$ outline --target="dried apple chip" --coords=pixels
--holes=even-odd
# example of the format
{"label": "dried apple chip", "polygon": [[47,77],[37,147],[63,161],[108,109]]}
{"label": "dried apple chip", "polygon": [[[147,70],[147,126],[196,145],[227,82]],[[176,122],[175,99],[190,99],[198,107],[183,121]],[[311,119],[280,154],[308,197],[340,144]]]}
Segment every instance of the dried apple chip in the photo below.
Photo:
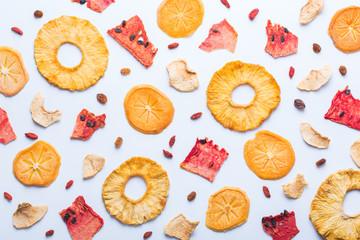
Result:
{"label": "dried apple chip", "polygon": [[356,140],[352,145],[350,149],[350,155],[355,164],[360,168],[360,138]]}
{"label": "dried apple chip", "polygon": [[181,59],[174,61],[167,65],[167,69],[169,74],[169,84],[177,90],[183,92],[189,92],[193,91],[198,88],[199,84],[198,77],[196,72],[188,68],[188,63],[184,60]]}
{"label": "dried apple chip", "polygon": [[31,111],[33,120],[40,125],[46,128],[47,127],[60,120],[62,114],[60,110],[52,111],[47,111],[44,107],[44,103],[45,99],[41,92],[38,92],[35,96],[31,104]]}
{"label": "dried apple chip", "polygon": [[183,214],[179,214],[166,225],[165,224],[164,230],[165,234],[172,237],[175,237],[181,240],[189,240],[191,235],[199,224],[199,222],[192,222],[185,218]]}
{"label": "dried apple chip", "polygon": [[26,228],[27,228],[33,225],[42,219],[46,213],[48,209],[48,205],[40,206],[33,206],[29,203],[23,203],[18,205],[18,208],[13,215],[13,224],[17,229]]}
{"label": "dried apple chip", "polygon": [[324,6],[324,0],[309,0],[307,4],[301,8],[300,17],[300,24],[306,24],[310,22],[316,18],[319,13],[323,10]]}
{"label": "dried apple chip", "polygon": [[297,175],[294,181],[290,183],[286,184],[282,186],[284,192],[287,197],[296,199],[300,197],[302,195],[304,188],[304,187],[308,186],[308,184],[305,180],[304,176],[301,174],[297,174]]}
{"label": "dried apple chip", "polygon": [[301,133],[303,138],[305,142],[311,146],[319,148],[327,148],[330,142],[330,140],[329,138],[324,136],[318,132],[314,130],[310,124],[308,123],[301,123],[300,126]]}
{"label": "dried apple chip", "polygon": [[94,154],[90,154],[85,157],[83,161],[83,178],[86,179],[90,178],[96,175],[103,167],[105,162],[105,158],[101,156]]}
{"label": "dried apple chip", "polygon": [[319,89],[328,82],[332,74],[332,70],[330,66],[328,65],[325,66],[319,70],[311,70],[310,74],[298,84],[297,88],[301,90],[308,91],[314,91]]}

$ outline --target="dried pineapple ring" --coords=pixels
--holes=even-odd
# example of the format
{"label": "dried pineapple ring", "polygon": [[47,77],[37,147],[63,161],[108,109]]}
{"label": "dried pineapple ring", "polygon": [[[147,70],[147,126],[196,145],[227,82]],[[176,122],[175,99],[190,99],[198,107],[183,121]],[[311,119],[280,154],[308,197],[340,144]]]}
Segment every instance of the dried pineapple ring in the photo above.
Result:
{"label": "dried pineapple ring", "polygon": [[311,204],[310,214],[309,216],[314,226],[318,232],[325,239],[342,239],[355,240],[360,239],[360,233],[359,229],[360,221],[360,214],[353,216],[348,215],[344,212],[342,204],[345,196],[348,191],[356,190],[360,190],[360,171],[355,171],[351,169],[349,170],[341,170],[329,176],[321,185],[318,190],[316,195]]}
{"label": "dried pineapple ring", "polygon": [[[60,88],[73,91],[75,90],[82,91],[93,85],[103,76],[107,66],[109,53],[105,41],[95,26],[88,21],[80,18],[67,16],[64,16],[50,21],[41,28],[35,40],[35,48],[34,55],[39,72],[52,84]],[[83,58],[78,66],[68,68],[61,65],[57,58],[58,48],[65,43],[70,43],[76,46],[81,50]]]}
{"label": "dried pineapple ring", "polygon": [[[102,197],[107,210],[111,215],[123,223],[131,225],[139,225],[157,217],[162,211],[165,206],[167,201],[168,191],[170,184],[166,171],[158,164],[156,162],[144,157],[133,157],[122,164],[108,176],[103,185]],[[147,185],[147,189],[145,193],[141,198],[134,200],[127,197],[124,192],[127,181],[133,176],[142,176]]]}
{"label": "dried pineapple ring", "polygon": [[[243,62],[238,61],[228,63],[221,69],[214,74],[207,89],[207,105],[215,119],[228,129],[239,131],[246,131],[258,127],[265,119],[269,117],[271,113],[278,105],[280,101],[280,88],[275,80],[270,73],[267,72],[264,67],[258,65],[242,63]],[[235,88],[244,84],[248,84],[255,89],[255,98],[248,104],[237,104],[232,99],[232,93]]]}

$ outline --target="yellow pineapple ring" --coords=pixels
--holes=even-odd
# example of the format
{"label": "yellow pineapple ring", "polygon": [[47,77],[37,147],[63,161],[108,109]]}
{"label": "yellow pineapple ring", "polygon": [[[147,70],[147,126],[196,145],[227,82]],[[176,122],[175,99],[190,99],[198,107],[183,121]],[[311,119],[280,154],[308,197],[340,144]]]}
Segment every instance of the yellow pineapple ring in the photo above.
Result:
{"label": "yellow pineapple ring", "polygon": [[360,190],[360,171],[351,170],[341,170],[329,176],[320,186],[311,204],[310,212],[309,216],[314,226],[318,232],[325,239],[339,239],[356,240],[360,239],[360,214],[352,216],[344,213],[343,202],[346,193],[353,190]]}
{"label": "yellow pineapple ring", "polygon": [[42,141],[38,141],[30,147],[19,152],[16,156],[13,162],[13,172],[16,179],[25,185],[44,186],[48,186],[54,181],[55,181],[58,175],[61,162],[60,160],[61,158],[57,151],[53,146],[46,142]]}
{"label": "yellow pineapple ring", "polygon": [[[207,105],[215,119],[225,127],[237,131],[246,131],[258,127],[265,119],[269,117],[271,113],[278,105],[280,101],[280,88],[271,74],[266,71],[264,67],[258,65],[243,63],[238,61],[228,63],[214,74],[207,88]],[[244,84],[248,84],[254,88],[255,92],[255,97],[249,104],[237,104],[232,99],[232,93],[235,88]]]}
{"label": "yellow pineapple ring", "polygon": [[[122,164],[108,176],[103,185],[102,197],[107,210],[111,215],[123,223],[131,225],[139,225],[157,217],[162,211],[165,206],[167,201],[168,191],[170,184],[166,171],[158,164],[156,162],[144,157],[133,157]],[[124,192],[127,181],[133,176],[141,176],[145,181],[147,185],[147,189],[145,193],[141,198],[134,200],[127,197]]]}
{"label": "yellow pineapple ring", "polygon": [[224,187],[209,197],[209,202],[208,209],[206,213],[206,226],[211,229],[215,231],[227,231],[238,226],[243,224],[247,221],[249,213],[250,207],[250,201],[247,195],[244,191],[237,187]]}
{"label": "yellow pineapple ring", "polygon": [[[95,26],[88,21],[80,18],[68,16],[62,16],[62,17],[52,20],[45,24],[40,30],[35,41],[35,50],[34,55],[39,72],[52,84],[60,88],[73,91],[76,90],[81,91],[97,83],[99,79],[103,76],[107,67],[109,53],[105,41]],[[70,43],[76,46],[81,50],[83,58],[78,66],[68,68],[61,65],[57,58],[58,48],[65,43]]]}

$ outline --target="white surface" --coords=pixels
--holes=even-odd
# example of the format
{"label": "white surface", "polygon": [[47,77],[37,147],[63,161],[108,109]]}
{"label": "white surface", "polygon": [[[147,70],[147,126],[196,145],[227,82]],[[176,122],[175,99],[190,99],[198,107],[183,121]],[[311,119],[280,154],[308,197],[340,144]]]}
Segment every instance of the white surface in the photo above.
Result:
{"label": "white surface", "polygon": [[[336,91],[349,85],[355,97],[360,98],[359,67],[359,53],[347,55],[337,50],[326,33],[332,15],[339,9],[359,2],[355,0],[341,1],[326,1],[324,10],[314,21],[305,26],[299,24],[299,10],[307,1],[269,0],[236,1],[230,0],[231,8],[227,9],[217,0],[205,0],[205,14],[203,23],[193,36],[183,39],[171,39],[158,28],[156,22],[156,10],[161,1],[130,0],[118,0],[101,14],[67,0],[1,0],[0,19],[1,45],[11,46],[21,51],[30,77],[28,84],[17,96],[7,98],[0,94],[0,106],[6,110],[18,139],[5,146],[0,144],[0,193],[7,191],[15,198],[10,203],[0,197],[0,239],[44,239],[46,230],[55,229],[55,234],[51,239],[71,239],[58,212],[69,206],[78,195],[83,195],[86,201],[104,220],[105,224],[93,239],[123,239],[130,240],[141,239],[145,231],[153,231],[152,239],[169,239],[163,233],[163,226],[181,212],[191,221],[201,221],[191,239],[271,239],[262,231],[261,220],[262,216],[278,214],[285,209],[295,211],[299,233],[294,239],[321,239],[317,233],[308,217],[311,202],[319,186],[328,175],[342,169],[357,168],[349,156],[349,147],[359,136],[359,132],[323,118]],[[110,52],[108,67],[104,77],[94,86],[83,92],[69,92],[50,85],[38,72],[33,56],[33,43],[39,29],[47,22],[64,14],[88,19],[97,27],[104,37]],[[230,60],[236,60],[263,65],[276,79],[282,90],[280,105],[259,128],[243,133],[230,131],[214,120],[206,105],[206,88],[214,72]],[[101,197],[102,185],[106,177],[123,162],[133,156],[144,156],[155,160],[167,170],[171,185],[167,204],[163,212],[154,220],[136,227],[121,224],[106,211]],[[131,87],[143,83],[152,84],[169,96],[176,108],[174,122],[160,135],[144,135],[131,128],[126,120],[123,107],[124,96]],[[248,169],[243,158],[243,145],[261,129],[268,129],[288,139],[293,145],[296,155],[295,165],[287,176],[277,181],[265,181],[258,178]],[[17,181],[12,174],[12,162],[17,152],[35,143],[24,136],[24,132],[36,132],[40,138],[53,144],[61,154],[62,162],[58,178],[51,186],[44,188],[26,187]],[[210,230],[204,225],[209,195],[226,185],[237,186],[246,191],[251,201],[250,213],[247,223],[225,233],[217,233]],[[150,39],[159,49],[152,66],[147,70],[123,48],[105,32],[136,14],[142,18]],[[194,145],[196,137],[203,138],[207,136],[230,153],[213,183],[178,167]],[[267,19],[285,26],[299,37],[299,49],[297,54],[276,60],[264,52],[266,41],[265,27]],[[234,54],[224,50],[207,53],[197,47],[205,39],[212,24],[219,22],[226,18],[239,34],[236,50]],[[187,59],[190,67],[198,72],[201,87],[191,93],[181,93],[169,86],[166,64],[179,58]],[[106,127],[97,131],[89,141],[70,140],[76,117],[83,107],[97,114],[107,113]],[[35,205],[49,204],[49,210],[44,219],[29,229],[17,230],[12,226],[12,214],[20,202],[29,202]],[[60,109],[63,113],[61,121],[46,129],[34,124],[30,112],[30,101],[39,90],[45,97],[45,107],[50,110]],[[329,63],[333,69],[333,75],[329,82],[317,92],[302,92],[296,89],[297,83],[308,74],[311,69],[318,69]],[[300,122],[310,122],[314,128],[331,139],[329,149],[321,150],[310,147],[302,140],[299,128]],[[89,152],[103,155],[106,159],[105,166],[93,179],[82,180],[82,160]],[[293,180],[297,173],[302,173],[310,185],[299,200],[288,200],[283,193],[281,186]],[[360,210],[358,205],[359,195],[357,191],[348,196],[345,210],[354,213]],[[175,155],[170,161],[163,156],[162,149],[168,150],[168,140],[176,134],[176,143],[170,151]],[[294,98],[302,98],[307,105],[304,111],[297,110],[293,105]],[[108,96],[108,102],[105,106],[97,103],[96,96],[100,91]],[[249,21],[248,14],[255,7],[261,11],[254,21]],[[124,145],[117,150],[113,144],[117,136],[124,137]],[[262,185],[269,186],[272,195],[271,199],[265,198],[262,192]],[[203,117],[195,122],[189,119],[192,113],[203,111]],[[35,19],[32,12],[39,8],[45,13],[43,18]],[[24,31],[24,36],[19,36],[9,29],[16,25]],[[339,65],[345,65],[349,71],[344,78],[338,72]],[[197,192],[197,198],[189,203],[185,197],[193,190]],[[312,45],[315,41],[321,45],[322,51],[318,54],[313,53]],[[169,51],[166,46],[175,41],[180,43],[179,49]],[[325,165],[318,169],[314,163],[321,158],[328,159]],[[122,76],[119,70],[128,66],[132,71],[129,76]],[[295,66],[295,75],[293,79],[288,79],[289,66]],[[75,185],[65,191],[65,185],[72,178]],[[136,186],[131,185],[133,194],[137,192]]]}

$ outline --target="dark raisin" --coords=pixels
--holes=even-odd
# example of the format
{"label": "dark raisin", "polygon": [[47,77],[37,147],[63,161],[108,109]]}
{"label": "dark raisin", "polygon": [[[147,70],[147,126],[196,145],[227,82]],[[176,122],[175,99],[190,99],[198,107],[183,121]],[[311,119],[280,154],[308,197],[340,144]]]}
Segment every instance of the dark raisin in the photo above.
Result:
{"label": "dark raisin", "polygon": [[115,28],[115,32],[118,33],[122,33],[122,30],[119,28]]}
{"label": "dark raisin", "polygon": [[36,10],[34,13],[34,17],[39,18],[43,17],[43,12],[40,10]]}
{"label": "dark raisin", "polygon": [[265,217],[262,218],[262,223],[266,222],[265,221]]}
{"label": "dark raisin", "polygon": [[267,222],[265,222],[264,225],[266,227],[270,227],[269,223]]}
{"label": "dark raisin", "polygon": [[134,34],[133,33],[130,37],[130,41],[133,41],[135,39],[136,35]]}
{"label": "dark raisin", "polygon": [[215,33],[219,32],[218,31],[218,30],[214,28],[211,30]]}
{"label": "dark raisin", "polygon": [[281,42],[284,42],[285,41],[285,37],[283,36],[281,36]]}
{"label": "dark raisin", "polygon": [[343,117],[345,113],[343,110],[340,114],[340,117]]}
{"label": "dark raisin", "polygon": [[287,216],[288,216],[288,211],[286,210],[284,210],[284,215]]}
{"label": "dark raisin", "polygon": [[350,88],[349,90],[348,88],[345,92],[346,95],[349,95],[351,92]]}
{"label": "dark raisin", "polygon": [[275,228],[277,223],[276,220],[272,219],[271,222],[272,226]]}
{"label": "dark raisin", "polygon": [[126,26],[126,22],[127,21],[123,20],[121,25],[123,26],[121,27],[125,27]]}
{"label": "dark raisin", "polygon": [[85,121],[85,117],[82,113],[80,116],[80,120],[83,121]]}
{"label": "dark raisin", "polygon": [[87,128],[88,127],[91,127],[92,125],[92,123],[89,119],[86,123]]}
{"label": "dark raisin", "polygon": [[64,218],[63,218],[65,222],[69,221],[67,220],[72,216],[68,213],[67,212],[64,216]]}
{"label": "dark raisin", "polygon": [[272,42],[276,41],[275,40],[275,36],[273,35],[271,39]]}
{"label": "dark raisin", "polygon": [[76,217],[73,217],[71,221],[72,224],[75,224],[76,222]]}
{"label": "dark raisin", "polygon": [[290,31],[286,28],[284,28],[284,32],[287,33]]}
{"label": "dark raisin", "polygon": [[138,45],[144,45],[144,42],[142,40],[138,40],[137,44],[138,42]]}
{"label": "dark raisin", "polygon": [[207,143],[206,139],[201,139],[199,140],[201,144],[203,144]]}
{"label": "dark raisin", "polygon": [[149,44],[149,42],[147,42],[144,44],[145,48],[147,48]]}
{"label": "dark raisin", "polygon": [[326,162],[326,159],[323,158],[321,159],[316,162],[316,166],[318,166],[318,167],[322,165]]}
{"label": "dark raisin", "polygon": [[294,101],[294,105],[297,109],[301,110],[305,108],[306,106],[304,102],[300,99],[295,99]]}
{"label": "dark raisin", "polygon": [[84,0],[80,0],[79,4],[80,2],[80,4],[84,4],[88,1]]}
{"label": "dark raisin", "polygon": [[340,66],[339,69],[340,74],[343,76],[345,76],[347,72],[347,70],[345,66]]}
{"label": "dark raisin", "polygon": [[315,43],[313,45],[313,50],[315,53],[319,53],[321,50],[321,48],[319,44]]}

